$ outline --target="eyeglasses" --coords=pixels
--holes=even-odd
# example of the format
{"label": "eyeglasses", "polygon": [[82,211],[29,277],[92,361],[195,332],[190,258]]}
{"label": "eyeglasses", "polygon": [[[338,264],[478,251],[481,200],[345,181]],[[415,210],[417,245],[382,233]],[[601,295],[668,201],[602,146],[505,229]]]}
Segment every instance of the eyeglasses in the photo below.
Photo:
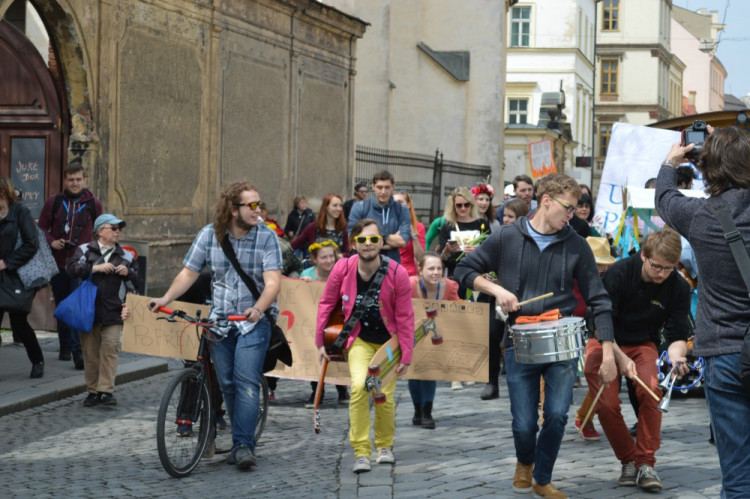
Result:
{"label": "eyeglasses", "polygon": [[109,227],[104,227],[104,229],[109,229],[109,230],[114,232],[121,231],[122,229],[122,227],[118,226],[107,226]]}
{"label": "eyeglasses", "polygon": [[671,273],[675,268],[675,266],[663,266],[655,264],[649,259],[647,259],[651,267],[654,271],[658,273],[662,272]]}
{"label": "eyeglasses", "polygon": [[454,205],[456,209],[464,209],[472,207],[470,202],[465,202],[467,203],[455,203]]}
{"label": "eyeglasses", "polygon": [[258,202],[239,203],[235,203],[234,206],[237,207],[248,207],[250,210],[255,211],[264,207],[264,203],[261,201],[256,201]]}
{"label": "eyeglasses", "polygon": [[362,245],[368,243],[375,245],[381,242],[383,236],[377,235],[373,235],[369,236],[356,236],[354,239],[357,244]]}
{"label": "eyeglasses", "polygon": [[551,198],[565,208],[567,214],[575,214],[577,207],[574,206],[559,200],[553,197],[551,197]]}

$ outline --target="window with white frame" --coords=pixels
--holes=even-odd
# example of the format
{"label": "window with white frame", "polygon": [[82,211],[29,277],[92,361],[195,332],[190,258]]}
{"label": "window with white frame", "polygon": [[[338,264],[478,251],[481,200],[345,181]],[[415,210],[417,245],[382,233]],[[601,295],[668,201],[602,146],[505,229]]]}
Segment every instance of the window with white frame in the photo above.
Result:
{"label": "window with white frame", "polygon": [[508,100],[508,124],[528,124],[528,99],[524,98],[512,98]]}
{"label": "window with white frame", "polygon": [[512,7],[511,12],[510,41],[510,47],[530,47],[531,7],[527,6],[523,6],[521,7]]}

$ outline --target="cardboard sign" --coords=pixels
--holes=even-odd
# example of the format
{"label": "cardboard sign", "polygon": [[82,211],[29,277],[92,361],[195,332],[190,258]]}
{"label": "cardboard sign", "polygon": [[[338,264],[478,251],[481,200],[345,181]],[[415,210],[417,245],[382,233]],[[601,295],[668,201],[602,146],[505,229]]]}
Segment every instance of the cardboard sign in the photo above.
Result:
{"label": "cardboard sign", "polygon": [[[432,307],[438,308],[437,329],[444,340],[441,345],[433,345],[428,336],[415,346],[413,361],[405,378],[453,381],[471,381],[488,382],[489,304],[414,299],[415,321],[420,322],[426,317],[423,310]],[[279,363],[269,375],[284,378],[307,380],[318,380],[319,366],[315,337],[318,304],[325,283],[283,278],[277,302],[280,310],[278,325],[284,330],[293,354],[293,367]],[[123,326],[123,351],[190,360],[195,360],[198,344],[195,328],[182,322],[172,323],[157,319],[166,315],[153,313],[148,310],[149,297],[128,295],[127,302],[133,313]],[[348,364],[344,362],[330,362],[328,368],[325,382],[340,384],[350,384]],[[183,310],[193,316],[198,309],[207,317],[208,307],[174,301],[169,308]]]}

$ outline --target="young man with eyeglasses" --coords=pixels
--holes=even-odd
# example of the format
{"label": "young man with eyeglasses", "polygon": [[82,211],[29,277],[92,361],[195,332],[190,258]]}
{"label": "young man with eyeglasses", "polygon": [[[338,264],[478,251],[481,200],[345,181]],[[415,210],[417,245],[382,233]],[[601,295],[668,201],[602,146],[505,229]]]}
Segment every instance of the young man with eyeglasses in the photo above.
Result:
{"label": "young man with eyeglasses", "polygon": [[[556,308],[564,316],[572,316],[579,301],[573,291],[576,281],[584,301],[590,306],[599,327],[599,337],[604,346],[604,360],[599,371],[600,382],[610,384],[617,376],[613,344],[613,333],[610,300],[599,276],[592,250],[584,239],[578,236],[567,224],[574,214],[581,191],[577,181],[563,174],[553,173],[539,181],[537,214],[532,220],[522,217],[492,233],[488,239],[471,253],[459,260],[454,275],[463,285],[494,297],[496,303],[509,316],[506,322],[505,346],[506,378],[511,404],[512,428],[517,460],[512,489],[518,493],[533,493],[540,497],[559,499],[568,497],[551,483],[552,471],[562,442],[572,397],[578,359],[536,364],[517,363],[513,343],[507,332],[520,314],[535,316]],[[537,422],[539,418],[540,380],[544,376],[545,382],[544,422],[540,432]],[[539,296],[553,291],[555,296],[519,307],[519,302]],[[492,282],[483,276],[490,272],[497,272],[497,282]]]}
{"label": "young man with eyeglasses", "polygon": [[394,176],[389,172],[385,170],[373,174],[373,197],[354,204],[348,217],[347,233],[351,233],[353,226],[361,219],[367,218],[375,220],[378,225],[383,241],[381,252],[390,258],[400,263],[400,257],[399,248],[405,247],[412,237],[411,228],[411,216],[409,210],[394,200],[393,195],[395,181]]}
{"label": "young man with eyeglasses", "polygon": [[[364,387],[368,367],[373,356],[392,336],[396,336],[401,350],[401,360],[396,371],[399,376],[405,375],[412,360],[414,337],[414,313],[411,297],[411,286],[408,274],[404,267],[380,253],[384,242],[375,220],[365,218],[358,221],[351,229],[350,244],[356,252],[351,258],[339,260],[331,271],[319,303],[315,343],[319,350],[320,359],[328,358],[324,344],[324,331],[331,315],[337,308],[342,308],[346,321],[360,307],[381,265],[387,265],[381,284],[374,297],[364,303],[362,316],[352,330],[345,345],[351,379],[351,398],[349,406],[350,426],[349,438],[355,454],[354,473],[371,471],[372,444],[370,438],[370,392]],[[388,464],[396,462],[392,450],[395,428],[395,405],[394,396],[396,379],[381,389],[386,396],[386,403],[375,405],[375,417],[374,424],[376,459],[377,464]]]}
{"label": "young man with eyeglasses", "polygon": [[351,211],[352,207],[356,202],[365,200],[367,198],[368,190],[366,184],[362,183],[357,183],[354,188],[354,198],[346,201],[343,205],[344,217],[348,219]]}
{"label": "young man with eyeglasses", "polygon": [[[614,335],[617,349],[629,359],[638,376],[655,393],[660,394],[658,386],[659,330],[664,327],[671,363],[686,362],[688,318],[690,303],[690,287],[675,269],[681,255],[681,243],[679,235],[671,229],[663,229],[649,234],[639,253],[614,263],[603,275],[603,281],[612,302],[613,310]],[[617,483],[622,486],[637,486],[650,491],[662,489],[662,482],[654,469],[656,452],[659,448],[662,414],[658,409],[658,404],[639,383],[635,385],[639,405],[636,437],[634,441],[622,416],[618,384],[612,383],[602,392],[596,410],[601,425],[623,469]],[[585,372],[591,394],[596,394],[601,386],[598,371],[602,356],[602,348],[596,338],[590,338],[587,342]],[[687,366],[681,365],[680,374],[688,373]]]}
{"label": "young man with eyeglasses", "polygon": [[[215,213],[214,223],[203,227],[196,237],[183,262],[183,267],[163,297],[153,300],[150,309],[156,311],[185,293],[198,278],[205,266],[212,272],[212,306],[208,317],[212,320],[240,314],[247,317],[246,321],[235,323],[227,329],[226,336],[212,347],[211,354],[231,422],[233,446],[226,463],[235,465],[239,469],[247,469],[256,464],[254,435],[259,413],[259,392],[265,356],[271,338],[271,325],[265,313],[269,308],[273,317],[278,317],[276,299],[280,290],[282,257],[277,234],[260,221],[260,212],[263,205],[257,187],[249,182],[236,182],[225,187],[221,193]],[[221,244],[225,237],[229,240],[241,268],[254,282],[260,295],[257,301],[222,249]]]}

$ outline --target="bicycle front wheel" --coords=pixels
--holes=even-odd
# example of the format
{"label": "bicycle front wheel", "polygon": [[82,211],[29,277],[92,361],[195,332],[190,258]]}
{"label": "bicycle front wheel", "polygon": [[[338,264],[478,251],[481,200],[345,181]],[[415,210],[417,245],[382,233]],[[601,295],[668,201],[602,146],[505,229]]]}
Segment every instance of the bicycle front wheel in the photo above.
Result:
{"label": "bicycle front wheel", "polygon": [[254,435],[254,439],[256,446],[264,429],[268,413],[268,407],[269,403],[268,396],[269,388],[265,376],[261,376],[261,381],[259,389],[259,413]]}
{"label": "bicycle front wheel", "polygon": [[165,470],[173,477],[181,478],[189,475],[198,464],[213,432],[214,419],[212,410],[209,389],[198,369],[187,368],[176,375],[170,382],[162,398],[157,418],[157,447],[160,460]]}

